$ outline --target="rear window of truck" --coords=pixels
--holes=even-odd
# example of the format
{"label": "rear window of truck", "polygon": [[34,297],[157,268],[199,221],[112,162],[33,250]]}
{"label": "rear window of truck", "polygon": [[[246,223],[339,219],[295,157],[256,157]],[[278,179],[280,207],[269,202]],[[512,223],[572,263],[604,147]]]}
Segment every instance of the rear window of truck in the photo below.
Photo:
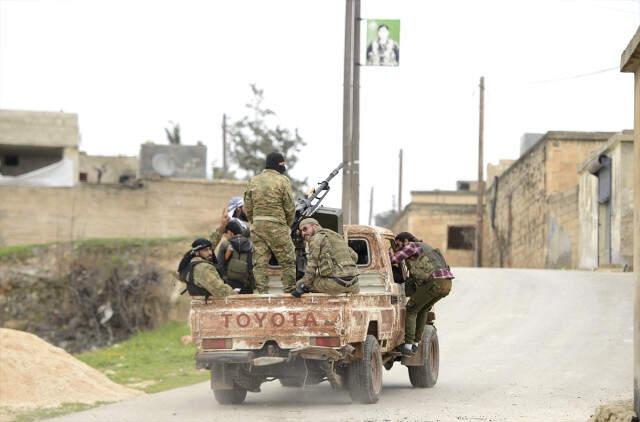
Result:
{"label": "rear window of truck", "polygon": [[370,255],[370,250],[368,241],[365,239],[349,238],[348,243],[349,247],[355,251],[358,256],[356,264],[363,267],[370,265],[371,260]]}

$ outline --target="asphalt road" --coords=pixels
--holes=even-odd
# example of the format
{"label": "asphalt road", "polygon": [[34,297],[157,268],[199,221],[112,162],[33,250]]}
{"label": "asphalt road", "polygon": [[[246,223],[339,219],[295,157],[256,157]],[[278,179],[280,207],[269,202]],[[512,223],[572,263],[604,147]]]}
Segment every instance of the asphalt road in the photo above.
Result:
{"label": "asphalt road", "polygon": [[614,400],[632,398],[632,299],[633,283],[631,274],[536,270],[457,269],[452,293],[436,307],[441,353],[439,383],[432,389],[412,389],[406,368],[396,364],[391,370],[384,373],[384,387],[380,401],[372,405],[352,404],[346,392],[332,391],[327,383],[302,389],[281,387],[277,382],[263,384],[262,393],[249,393],[245,403],[237,406],[221,406],[216,403],[207,383],[145,396],[56,419],[60,421],[316,421],[320,420],[377,421],[587,421],[597,405]]}

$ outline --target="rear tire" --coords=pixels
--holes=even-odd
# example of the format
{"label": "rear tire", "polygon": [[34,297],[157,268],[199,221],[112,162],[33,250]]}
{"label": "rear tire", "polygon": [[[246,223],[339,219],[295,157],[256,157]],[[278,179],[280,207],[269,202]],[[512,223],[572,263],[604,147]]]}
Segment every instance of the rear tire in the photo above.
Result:
{"label": "rear tire", "polygon": [[353,401],[368,404],[377,403],[382,387],[382,359],[378,341],[373,335],[367,335],[363,347],[363,358],[358,360],[353,361],[349,367],[348,378],[349,393]]}
{"label": "rear tire", "polygon": [[439,371],[439,345],[436,327],[431,325],[427,325],[423,334],[422,340],[426,348],[424,363],[422,366],[408,366],[409,379],[413,387],[420,388],[433,388],[437,382]]}
{"label": "rear tire", "polygon": [[247,394],[247,390],[238,386],[234,384],[233,389],[227,389],[213,390],[214,396],[217,402],[222,405],[237,404],[243,403],[245,399]]}

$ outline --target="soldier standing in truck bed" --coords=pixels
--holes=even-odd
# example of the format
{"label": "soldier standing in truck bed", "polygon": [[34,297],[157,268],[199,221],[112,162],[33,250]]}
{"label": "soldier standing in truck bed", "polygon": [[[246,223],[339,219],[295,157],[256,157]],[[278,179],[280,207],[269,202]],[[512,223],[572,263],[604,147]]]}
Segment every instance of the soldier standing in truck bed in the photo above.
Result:
{"label": "soldier standing in truck bed", "polygon": [[251,240],[254,246],[253,261],[253,269],[257,293],[269,293],[268,265],[272,252],[282,270],[282,283],[285,292],[292,292],[295,288],[295,254],[294,247],[290,234],[290,228],[294,221],[295,215],[295,207],[291,183],[288,177],[284,175],[286,170],[284,156],[278,152],[272,152],[267,156],[265,170],[249,180],[244,196],[244,210],[251,225]]}

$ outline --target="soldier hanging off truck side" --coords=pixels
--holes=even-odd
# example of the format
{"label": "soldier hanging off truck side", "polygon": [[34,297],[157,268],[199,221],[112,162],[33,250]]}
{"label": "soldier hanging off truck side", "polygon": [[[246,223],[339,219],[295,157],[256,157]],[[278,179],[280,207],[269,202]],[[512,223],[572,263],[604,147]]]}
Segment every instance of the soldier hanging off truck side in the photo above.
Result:
{"label": "soldier hanging off truck side", "polygon": [[269,293],[268,266],[272,253],[275,257],[282,270],[282,282],[285,293],[291,293],[295,288],[296,267],[294,246],[290,234],[290,228],[294,222],[295,216],[295,207],[291,183],[288,177],[284,174],[286,170],[284,156],[278,152],[271,152],[266,159],[266,167],[264,171],[249,180],[244,196],[244,210],[251,225],[251,239],[254,245],[253,262],[253,271],[256,283],[256,289],[258,293]]}
{"label": "soldier hanging off truck side", "polygon": [[391,257],[391,263],[396,264],[405,261],[411,277],[405,282],[405,294],[410,298],[406,305],[405,324],[405,342],[402,348],[403,355],[411,356],[418,350],[418,346],[423,334],[427,320],[428,313],[436,302],[448,295],[451,289],[453,276],[448,265],[439,250],[431,247],[408,232],[402,232],[395,236],[396,252]]}

